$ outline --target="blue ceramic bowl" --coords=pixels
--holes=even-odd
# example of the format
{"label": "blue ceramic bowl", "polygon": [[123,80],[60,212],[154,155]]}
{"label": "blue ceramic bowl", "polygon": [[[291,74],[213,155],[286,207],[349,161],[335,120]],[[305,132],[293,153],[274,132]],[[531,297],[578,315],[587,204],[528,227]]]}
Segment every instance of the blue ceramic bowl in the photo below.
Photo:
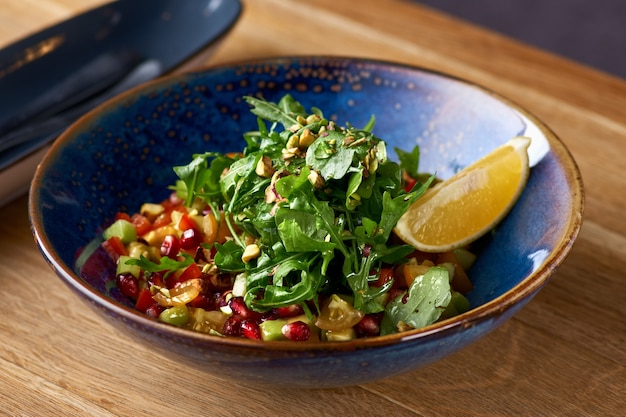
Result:
{"label": "blue ceramic bowl", "polygon": [[[349,58],[297,57],[282,58],[218,67],[158,80],[111,100],[77,122],[57,140],[41,164],[32,183],[29,207],[33,233],[46,260],[66,285],[109,320],[154,346],[156,355],[172,352],[213,374],[255,382],[319,388],[364,383],[410,371],[439,360],[486,335],[519,311],[546,283],[569,252],[581,226],[584,190],[577,166],[562,142],[546,127],[525,110],[479,86],[435,72],[397,64]],[[77,256],[118,210],[137,211],[143,202],[164,200],[175,177],[171,167],[189,162],[192,154],[207,151],[239,151],[244,145],[242,133],[256,128],[256,121],[241,96],[261,94],[268,100],[276,101],[288,91],[307,108],[318,107],[341,122],[363,127],[373,113],[376,117],[375,133],[387,141],[389,148],[421,146],[421,168],[445,178],[516,135],[533,136],[531,175],[523,195],[498,229],[470,273],[476,289],[469,294],[472,310],[458,316],[415,331],[382,337],[330,343],[262,342],[201,334],[160,323],[137,312],[109,286],[115,267],[105,257],[76,270]]]}

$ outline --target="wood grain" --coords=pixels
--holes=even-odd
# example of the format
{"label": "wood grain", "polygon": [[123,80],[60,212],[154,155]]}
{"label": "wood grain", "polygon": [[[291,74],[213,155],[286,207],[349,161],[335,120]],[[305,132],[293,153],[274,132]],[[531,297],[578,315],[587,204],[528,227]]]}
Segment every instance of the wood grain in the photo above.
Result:
{"label": "wood grain", "polygon": [[[626,278],[626,225],[622,215],[626,202],[626,117],[626,82],[408,2],[385,0],[247,0],[241,20],[212,56],[193,63],[194,67],[277,55],[320,54],[371,57],[433,68],[472,80],[526,107],[553,129],[568,147],[582,170],[587,200],[584,226],[573,250],[552,281],[518,315],[484,339],[462,351],[423,370],[361,386],[326,390],[281,390],[271,387],[260,389],[234,383],[225,375],[208,375],[164,357],[153,355],[145,345],[101,319],[60,283],[40,255],[31,237],[24,196],[0,210],[0,415],[126,416],[189,415],[262,416],[278,415],[309,416],[343,415],[446,416],[621,416],[626,408]],[[104,3],[100,0],[0,0],[0,47],[73,14]]]}

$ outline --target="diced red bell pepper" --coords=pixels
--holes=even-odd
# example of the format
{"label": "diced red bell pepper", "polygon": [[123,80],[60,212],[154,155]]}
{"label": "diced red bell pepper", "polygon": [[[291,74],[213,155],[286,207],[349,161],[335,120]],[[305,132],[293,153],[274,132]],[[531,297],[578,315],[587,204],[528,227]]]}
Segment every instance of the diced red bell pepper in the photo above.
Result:
{"label": "diced red bell pepper", "polygon": [[196,263],[193,263],[180,273],[176,273],[170,274],[166,280],[167,286],[168,288],[172,288],[179,283],[185,282],[191,279],[199,278],[202,276],[202,272],[200,268]]}
{"label": "diced red bell pepper", "polygon": [[407,193],[411,191],[415,185],[417,180],[410,178],[408,179],[407,179],[405,183],[404,188]]}
{"label": "diced red bell pepper", "polygon": [[138,311],[145,313],[155,302],[152,297],[152,295],[149,288],[144,288],[140,290],[135,306]]}
{"label": "diced red bell pepper", "polygon": [[115,220],[119,220],[121,219],[126,220],[130,222],[131,220],[131,219],[130,215],[124,212],[117,212],[116,215]]}
{"label": "diced red bell pepper", "polygon": [[183,214],[179,222],[178,226],[179,230],[184,231],[190,229],[198,229],[198,227],[194,220],[187,214]]}
{"label": "diced red bell pepper", "polygon": [[129,254],[127,249],[120,238],[117,236],[113,236],[103,242],[102,241],[102,246],[110,257],[112,258],[116,263],[120,256],[128,256]]}
{"label": "diced red bell pepper", "polygon": [[179,282],[184,282],[190,279],[200,278],[202,275],[202,271],[199,266],[195,263],[193,263],[187,267],[182,273],[179,277]]}
{"label": "diced red bell pepper", "polygon": [[152,225],[150,221],[147,217],[140,214],[136,212],[130,219],[136,229],[138,236],[142,236],[152,230]]}
{"label": "diced red bell pepper", "polygon": [[171,216],[171,212],[165,212],[161,214],[154,220],[153,225],[153,229],[157,229],[161,227],[169,225],[172,221]]}
{"label": "diced red bell pepper", "polygon": [[203,237],[199,227],[192,217],[185,213],[182,216],[178,224],[178,228],[182,231],[181,240],[181,248],[187,250],[191,250],[195,251],[198,246],[203,242]]}
{"label": "diced red bell pepper", "polygon": [[170,198],[163,201],[161,203],[167,213],[170,213],[175,210],[180,211],[186,213],[187,209],[184,205],[184,201],[177,197],[174,192],[170,197]]}

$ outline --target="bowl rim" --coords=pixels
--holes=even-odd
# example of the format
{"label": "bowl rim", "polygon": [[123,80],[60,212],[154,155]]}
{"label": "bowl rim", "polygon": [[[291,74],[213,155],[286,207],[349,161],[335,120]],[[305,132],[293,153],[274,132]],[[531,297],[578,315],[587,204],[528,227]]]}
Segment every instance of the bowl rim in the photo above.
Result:
{"label": "bowl rim", "polygon": [[[585,202],[585,194],[581,173],[573,156],[562,141],[550,128],[524,107],[496,92],[478,83],[442,71],[411,64],[371,58],[327,55],[288,55],[227,62],[215,65],[209,65],[180,73],[167,75],[136,87],[111,99],[84,115],[60,135],[52,145],[37,168],[31,184],[28,201],[28,214],[34,240],[47,263],[69,287],[100,308],[108,310],[127,321],[136,323],[154,334],[167,334],[173,337],[186,339],[195,344],[218,345],[225,347],[261,350],[295,351],[351,351],[418,341],[446,332],[465,329],[504,313],[519,302],[530,298],[546,284],[569,253],[581,229]],[[154,89],[212,72],[248,66],[289,63],[303,60],[324,63],[333,61],[367,65],[376,65],[390,69],[400,69],[430,74],[441,78],[453,80],[490,96],[515,110],[535,125],[548,140],[551,151],[560,163],[572,193],[572,204],[563,216],[567,216],[567,226],[559,243],[539,267],[515,286],[496,298],[461,314],[418,329],[382,336],[356,339],[344,342],[315,341],[302,343],[287,341],[262,341],[240,338],[217,336],[180,328],[160,322],[105,296],[89,285],[69,266],[62,263],[45,233],[43,216],[37,209],[40,205],[40,184],[49,164],[54,160],[55,152],[72,141],[81,127],[101,114]]]}

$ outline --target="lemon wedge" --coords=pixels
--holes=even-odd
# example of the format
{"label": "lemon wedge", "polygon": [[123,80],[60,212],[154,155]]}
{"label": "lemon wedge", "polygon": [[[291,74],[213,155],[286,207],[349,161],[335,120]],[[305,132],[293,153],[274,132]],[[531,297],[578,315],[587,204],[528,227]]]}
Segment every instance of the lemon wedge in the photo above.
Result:
{"label": "lemon wedge", "polygon": [[527,150],[532,140],[527,137],[515,137],[457,173],[450,178],[439,183],[424,193],[407,211],[401,218],[394,229],[397,236],[420,251],[429,252],[445,252],[467,245],[490,231],[506,216],[521,194],[527,181],[530,169]]}

